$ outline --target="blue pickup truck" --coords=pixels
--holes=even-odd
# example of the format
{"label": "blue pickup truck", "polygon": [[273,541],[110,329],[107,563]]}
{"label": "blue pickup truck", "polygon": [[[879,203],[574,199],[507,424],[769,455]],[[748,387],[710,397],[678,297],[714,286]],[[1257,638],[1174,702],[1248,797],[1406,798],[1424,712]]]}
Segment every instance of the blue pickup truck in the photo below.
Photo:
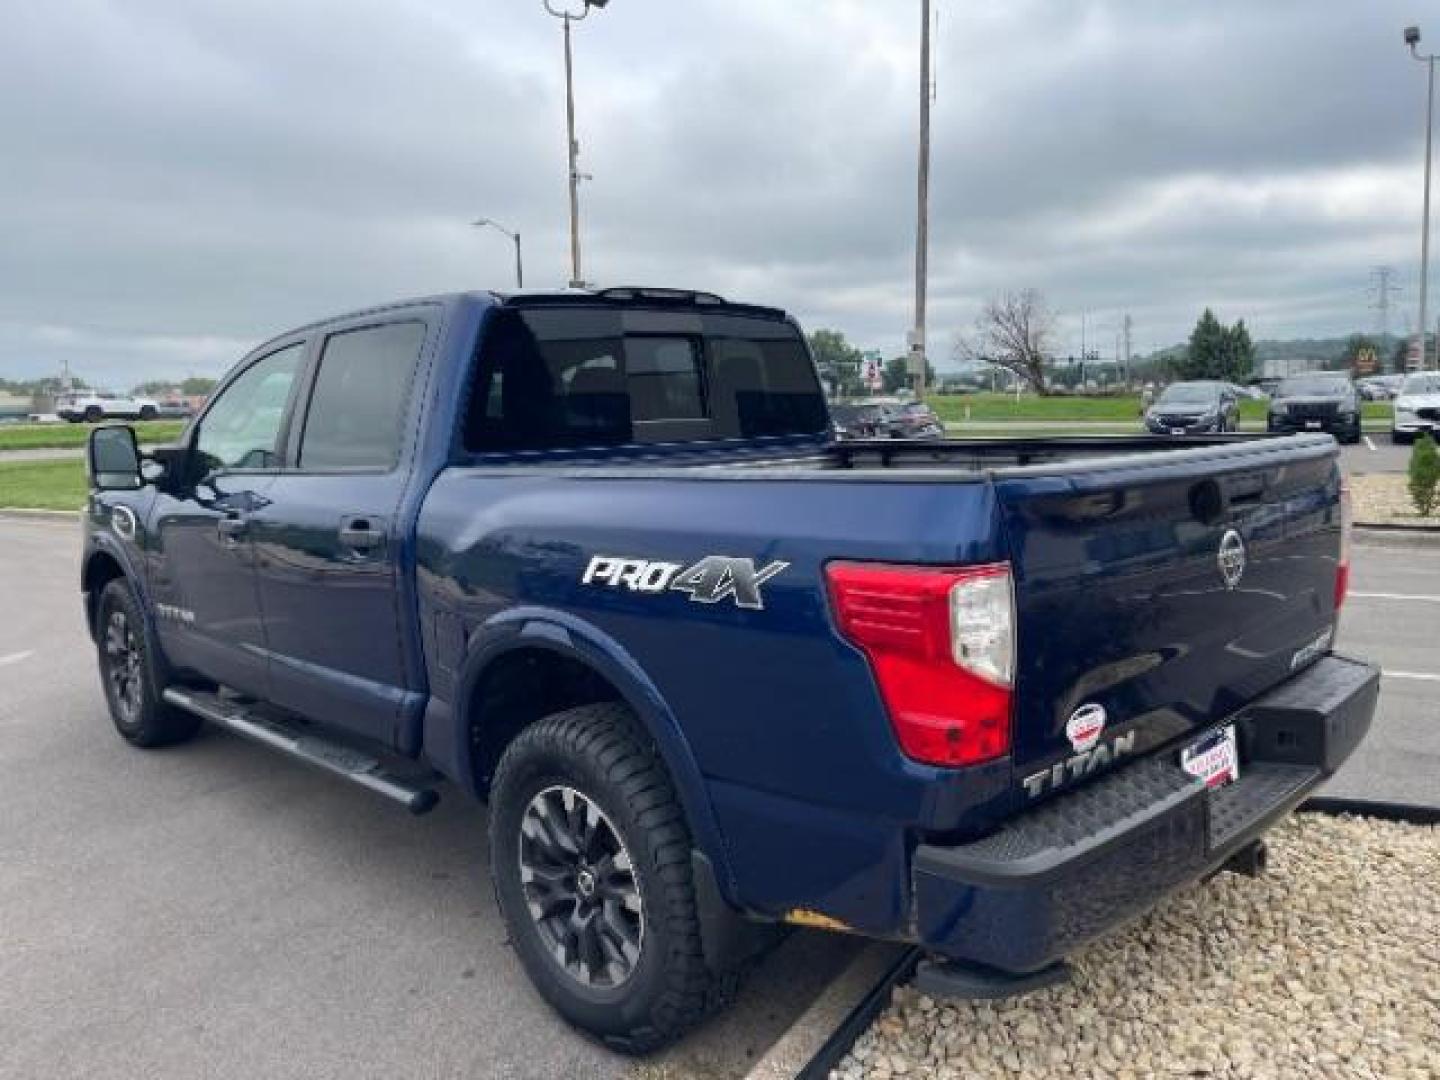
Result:
{"label": "blue pickup truck", "polygon": [[940,995],[1016,993],[1062,976],[1067,952],[1143,912],[1170,891],[1222,869],[1258,871],[1266,833],[1345,760],[1370,726],[1379,672],[1331,651],[1348,575],[1346,498],[1330,436],[836,442],[813,363],[797,323],[780,311],[672,289],[465,294],[384,306],[297,329],[258,348],[232,370],[178,444],[141,454],[127,426],[94,432],[81,587],[114,727],[138,748],[179,743],[208,721],[424,812],[445,785],[488,802],[490,872],[516,952],[543,997],[570,1021],[619,1048],[640,1053],[673,1038],[732,994],[745,964],[785,923],[818,926],[924,946],[919,984]]}

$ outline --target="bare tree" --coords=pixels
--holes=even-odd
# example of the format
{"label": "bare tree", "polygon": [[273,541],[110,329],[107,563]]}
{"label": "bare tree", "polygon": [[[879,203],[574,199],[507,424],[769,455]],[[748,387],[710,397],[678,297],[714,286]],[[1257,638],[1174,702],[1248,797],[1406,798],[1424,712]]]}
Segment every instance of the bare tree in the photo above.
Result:
{"label": "bare tree", "polygon": [[1054,312],[1049,309],[1042,294],[1032,288],[1016,292],[1007,292],[987,301],[976,321],[973,337],[958,337],[955,353],[968,359],[986,361],[1012,372],[1043,396],[1049,393],[1044,366],[1056,319]]}

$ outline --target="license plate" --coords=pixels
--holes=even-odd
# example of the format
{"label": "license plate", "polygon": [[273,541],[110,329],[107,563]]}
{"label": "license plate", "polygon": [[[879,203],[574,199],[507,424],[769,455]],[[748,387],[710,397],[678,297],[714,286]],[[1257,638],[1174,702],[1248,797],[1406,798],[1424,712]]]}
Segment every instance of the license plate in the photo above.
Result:
{"label": "license plate", "polygon": [[1185,434],[1185,428],[1171,428],[1171,434],[1177,436]]}
{"label": "license plate", "polygon": [[1228,725],[1210,733],[1181,752],[1181,767],[1184,772],[1204,781],[1207,787],[1220,787],[1237,780],[1239,775],[1237,742],[1234,725]]}
{"label": "license plate", "polygon": [[1319,420],[1306,420],[1305,425],[1306,429],[1313,430],[1319,430],[1322,426],[1322,422]]}

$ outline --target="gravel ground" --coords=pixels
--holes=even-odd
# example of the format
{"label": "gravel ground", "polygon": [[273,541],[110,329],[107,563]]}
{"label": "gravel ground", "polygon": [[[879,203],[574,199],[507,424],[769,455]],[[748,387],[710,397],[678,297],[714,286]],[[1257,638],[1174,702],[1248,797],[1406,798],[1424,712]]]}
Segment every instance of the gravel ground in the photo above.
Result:
{"label": "gravel ground", "polygon": [[940,1002],[902,986],[888,1009],[831,1074],[832,1078],[932,1077],[943,1080],[977,1077],[1311,1077],[1440,1078],[1440,828],[1306,814],[1271,832],[1270,872],[1258,881],[1225,874],[1173,897],[1136,925],[1075,955],[1071,983],[1000,1003]]}
{"label": "gravel ground", "polygon": [[1440,514],[1433,513],[1423,518],[1417,514],[1409,494],[1406,475],[1389,474],[1351,475],[1350,480],[1356,523],[1361,524],[1392,524],[1440,528]]}

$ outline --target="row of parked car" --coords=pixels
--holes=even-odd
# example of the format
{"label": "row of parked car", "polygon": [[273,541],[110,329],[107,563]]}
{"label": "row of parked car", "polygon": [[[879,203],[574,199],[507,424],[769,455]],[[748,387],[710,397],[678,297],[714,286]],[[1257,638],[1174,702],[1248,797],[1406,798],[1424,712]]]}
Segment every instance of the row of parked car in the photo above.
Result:
{"label": "row of parked car", "polygon": [[[1368,399],[1361,386],[1343,372],[1313,372],[1284,378],[1272,390],[1267,408],[1267,430],[1273,433],[1325,431],[1344,443],[1358,443],[1362,436],[1362,401]],[[1240,390],[1231,384],[1213,380],[1172,383],[1146,410],[1143,423],[1151,433],[1169,435],[1238,431]],[[1398,444],[1410,443],[1419,433],[1440,431],[1440,373],[1418,372],[1403,376],[1395,388],[1391,439]]]}

